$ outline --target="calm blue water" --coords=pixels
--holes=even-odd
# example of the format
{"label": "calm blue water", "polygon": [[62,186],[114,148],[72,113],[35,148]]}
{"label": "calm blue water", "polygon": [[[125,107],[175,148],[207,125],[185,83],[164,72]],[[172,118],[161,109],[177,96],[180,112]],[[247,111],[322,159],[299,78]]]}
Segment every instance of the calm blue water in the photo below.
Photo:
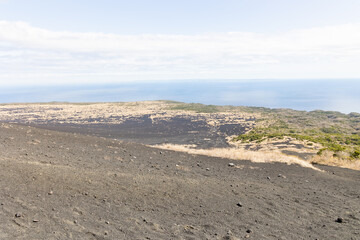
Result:
{"label": "calm blue water", "polygon": [[2,88],[0,88],[0,102],[4,103],[15,102],[44,102],[55,101],[88,102],[130,101],[153,100],[174,100],[184,102],[195,102],[207,104],[230,105],[259,106],[273,108],[290,108],[300,110],[313,110],[317,109],[338,111],[346,113],[353,112],[360,112],[360,80],[326,80],[258,81],[252,81],[229,82],[199,82],[149,83],[128,83],[112,85],[61,86],[53,87]]}

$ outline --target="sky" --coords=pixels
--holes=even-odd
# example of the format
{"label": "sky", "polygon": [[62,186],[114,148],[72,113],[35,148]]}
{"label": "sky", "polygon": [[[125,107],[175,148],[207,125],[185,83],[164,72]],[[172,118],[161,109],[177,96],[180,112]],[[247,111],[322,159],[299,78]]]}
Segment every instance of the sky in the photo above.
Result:
{"label": "sky", "polygon": [[229,80],[235,81],[247,79],[360,79],[360,1],[356,0],[185,0],[178,1],[166,0],[38,0],[0,0],[0,87],[19,86],[89,84],[108,84],[131,82],[210,80],[220,81]]}

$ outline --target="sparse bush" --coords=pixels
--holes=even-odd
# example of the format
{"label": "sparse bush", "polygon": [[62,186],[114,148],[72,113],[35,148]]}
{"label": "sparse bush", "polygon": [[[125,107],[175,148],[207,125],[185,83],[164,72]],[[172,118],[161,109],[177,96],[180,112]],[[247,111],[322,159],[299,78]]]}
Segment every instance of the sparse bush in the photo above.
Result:
{"label": "sparse bush", "polygon": [[360,151],[359,150],[355,150],[351,153],[350,157],[351,155],[351,158],[359,158],[360,156]]}
{"label": "sparse bush", "polygon": [[266,128],[256,128],[245,134],[238,136],[235,140],[247,142],[254,142],[259,143],[267,139],[282,139],[285,137],[291,137],[298,140],[307,142],[306,145],[311,146],[315,143],[320,144],[324,147],[318,151],[318,155],[322,155],[325,150],[334,153],[333,157],[350,158],[360,158],[360,151],[356,150],[352,151],[353,146],[360,146],[360,136],[357,134],[347,134],[341,133],[340,127],[333,127],[335,126],[318,128],[302,129],[296,126],[290,126],[284,121],[278,121]]}
{"label": "sparse bush", "polygon": [[317,153],[317,155],[322,155],[323,153],[326,149],[327,148],[324,148],[320,149]]}
{"label": "sparse bush", "polygon": [[220,111],[218,108],[218,106],[212,105],[207,105],[196,103],[188,103],[190,104],[183,103],[179,103],[181,104],[177,104],[170,109],[173,110],[182,110],[193,111],[199,113],[215,113]]}

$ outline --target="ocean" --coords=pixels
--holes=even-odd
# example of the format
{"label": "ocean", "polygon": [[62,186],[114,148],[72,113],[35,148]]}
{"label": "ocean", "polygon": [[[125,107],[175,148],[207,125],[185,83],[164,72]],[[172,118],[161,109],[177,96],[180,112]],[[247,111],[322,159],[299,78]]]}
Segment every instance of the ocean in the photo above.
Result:
{"label": "ocean", "polygon": [[56,101],[79,102],[117,102],[132,101],[155,100],[172,100],[190,103],[191,102],[219,105],[252,106],[275,108],[287,108],[310,111],[316,109],[339,111],[345,113],[356,112],[360,112],[360,79],[358,80],[272,80],[206,81],[202,80],[196,81],[157,82],[85,85],[53,86],[19,87],[0,87],[0,103],[29,102],[45,102]]}

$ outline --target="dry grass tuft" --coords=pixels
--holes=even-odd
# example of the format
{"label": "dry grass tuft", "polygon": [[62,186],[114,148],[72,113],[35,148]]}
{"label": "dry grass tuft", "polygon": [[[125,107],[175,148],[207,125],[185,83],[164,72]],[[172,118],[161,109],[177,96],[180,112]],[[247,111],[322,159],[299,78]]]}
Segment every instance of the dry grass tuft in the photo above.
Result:
{"label": "dry grass tuft", "polygon": [[339,157],[334,156],[334,153],[330,151],[324,151],[321,155],[317,155],[315,156],[311,159],[311,163],[316,164],[320,164],[324,165],[335,166],[339,167],[352,169],[356,170],[360,170],[360,161],[358,160],[349,160],[345,158]]}
{"label": "dry grass tuft", "polygon": [[264,163],[279,162],[289,164],[297,164],[303,167],[305,167],[321,171],[310,163],[304,160],[302,160],[294,156],[289,156],[277,151],[253,151],[237,148],[225,148],[203,149],[195,149],[188,146],[183,145],[165,144],[157,145],[151,147],[153,147],[189,153],[189,154],[204,155],[208,156],[226,158],[236,160],[249,160],[253,162]]}

